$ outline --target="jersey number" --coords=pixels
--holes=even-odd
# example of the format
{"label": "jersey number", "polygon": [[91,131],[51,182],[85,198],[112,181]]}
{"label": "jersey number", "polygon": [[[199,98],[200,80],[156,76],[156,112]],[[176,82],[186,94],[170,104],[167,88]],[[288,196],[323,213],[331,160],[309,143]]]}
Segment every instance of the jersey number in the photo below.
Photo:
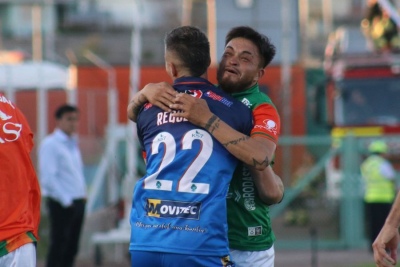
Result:
{"label": "jersey number", "polygon": [[[205,183],[194,183],[193,181],[198,173],[206,163],[212,154],[213,142],[211,136],[206,131],[198,129],[194,129],[185,134],[182,140],[182,150],[187,150],[192,149],[192,143],[196,140],[200,140],[202,144],[199,151],[184,173],[178,181],[177,192],[209,194],[209,184]],[[177,145],[173,136],[167,132],[161,132],[153,139],[152,146],[152,151],[151,155],[159,154],[159,147],[162,143],[166,149],[162,159],[158,170],[144,179],[144,189],[150,189],[172,191],[173,181],[169,180],[162,180],[157,178],[162,169],[171,163],[175,159]]]}

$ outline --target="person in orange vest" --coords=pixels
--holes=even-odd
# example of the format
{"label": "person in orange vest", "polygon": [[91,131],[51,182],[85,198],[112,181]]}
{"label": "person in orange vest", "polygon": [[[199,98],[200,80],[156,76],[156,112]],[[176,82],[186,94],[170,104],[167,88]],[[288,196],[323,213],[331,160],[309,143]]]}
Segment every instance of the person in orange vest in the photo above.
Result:
{"label": "person in orange vest", "polygon": [[380,140],[375,140],[369,145],[368,149],[371,154],[365,159],[361,165],[361,173],[365,183],[364,199],[366,210],[366,221],[368,228],[368,236],[371,246],[385,222],[385,220],[389,213],[396,194],[396,185],[395,181],[396,173],[390,162],[385,158],[388,151],[388,147],[386,143]]}

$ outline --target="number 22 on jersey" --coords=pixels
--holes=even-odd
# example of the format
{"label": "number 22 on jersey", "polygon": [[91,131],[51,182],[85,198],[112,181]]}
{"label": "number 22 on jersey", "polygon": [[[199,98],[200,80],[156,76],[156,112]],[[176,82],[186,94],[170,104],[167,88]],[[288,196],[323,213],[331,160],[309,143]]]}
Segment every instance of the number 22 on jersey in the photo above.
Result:
{"label": "number 22 on jersey", "polygon": [[144,179],[144,188],[147,189],[172,191],[174,187],[172,180],[158,179],[158,176],[162,170],[172,162],[174,161],[177,149],[186,150],[192,150],[192,145],[195,140],[200,140],[201,145],[197,154],[192,153],[193,159],[186,168],[182,176],[177,180],[176,191],[187,193],[195,193],[208,194],[210,185],[206,183],[197,183],[193,182],[199,172],[207,162],[212,154],[213,144],[212,138],[207,131],[199,129],[194,129],[189,131],[183,136],[181,144],[177,144],[172,134],[165,132],[160,133],[152,140],[152,150],[151,155],[159,154],[159,146],[164,145],[165,151],[160,164],[158,170]]}

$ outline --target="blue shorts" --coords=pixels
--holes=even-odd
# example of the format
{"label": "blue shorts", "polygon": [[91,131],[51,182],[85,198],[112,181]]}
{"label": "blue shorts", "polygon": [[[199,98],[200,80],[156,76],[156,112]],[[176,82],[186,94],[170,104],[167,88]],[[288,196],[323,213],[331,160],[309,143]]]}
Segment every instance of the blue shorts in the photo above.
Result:
{"label": "blue shorts", "polygon": [[139,251],[130,251],[131,255],[131,267],[235,267],[234,263],[230,261],[230,257],[228,256],[223,257],[211,256],[189,255],[159,252]]}

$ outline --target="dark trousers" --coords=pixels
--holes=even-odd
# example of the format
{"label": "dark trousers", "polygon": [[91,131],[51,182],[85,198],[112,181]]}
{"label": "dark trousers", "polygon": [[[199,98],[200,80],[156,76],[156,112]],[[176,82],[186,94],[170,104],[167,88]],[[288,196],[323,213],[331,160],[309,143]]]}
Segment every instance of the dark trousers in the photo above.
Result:
{"label": "dark trousers", "polygon": [[72,206],[65,208],[58,202],[53,199],[49,198],[47,200],[47,205],[49,213],[50,233],[50,239],[46,267],[72,267],[79,248],[79,240],[84,217],[85,203],[84,199],[74,200]]}
{"label": "dark trousers", "polygon": [[370,249],[372,249],[372,244],[378,235],[385,222],[386,218],[388,215],[390,211],[392,204],[390,203],[365,203],[366,213],[366,219],[367,217],[366,224],[367,234],[370,244]]}

